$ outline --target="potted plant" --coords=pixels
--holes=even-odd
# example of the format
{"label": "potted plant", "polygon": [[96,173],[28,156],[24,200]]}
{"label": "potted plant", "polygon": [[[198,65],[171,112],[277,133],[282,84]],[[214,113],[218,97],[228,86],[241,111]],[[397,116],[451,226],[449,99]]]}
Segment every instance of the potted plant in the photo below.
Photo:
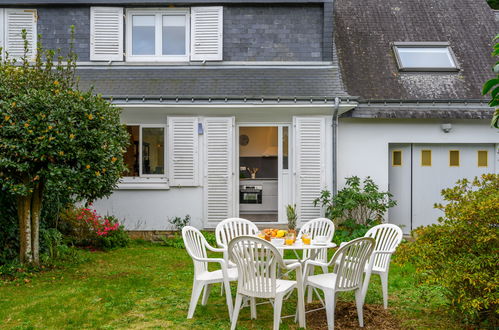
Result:
{"label": "potted plant", "polygon": [[288,221],[288,233],[293,234],[296,240],[296,224],[297,220],[296,209],[296,205],[287,205],[286,208],[287,217]]}

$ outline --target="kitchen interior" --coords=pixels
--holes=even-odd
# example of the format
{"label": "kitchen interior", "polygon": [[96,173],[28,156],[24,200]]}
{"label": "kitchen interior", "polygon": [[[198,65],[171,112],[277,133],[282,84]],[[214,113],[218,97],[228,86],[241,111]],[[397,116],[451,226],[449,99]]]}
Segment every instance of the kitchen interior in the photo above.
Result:
{"label": "kitchen interior", "polygon": [[239,203],[240,217],[256,222],[278,222],[278,126],[259,126],[257,127],[239,127],[239,164],[240,168],[239,183]]}

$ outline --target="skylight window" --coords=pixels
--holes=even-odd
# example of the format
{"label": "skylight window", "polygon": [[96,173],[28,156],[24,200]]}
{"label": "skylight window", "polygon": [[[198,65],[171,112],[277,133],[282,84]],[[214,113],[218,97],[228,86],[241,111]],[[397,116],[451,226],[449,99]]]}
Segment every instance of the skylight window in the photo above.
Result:
{"label": "skylight window", "polygon": [[452,51],[448,43],[436,42],[418,43],[396,42],[393,46],[397,61],[398,66],[401,71],[456,71],[459,69]]}

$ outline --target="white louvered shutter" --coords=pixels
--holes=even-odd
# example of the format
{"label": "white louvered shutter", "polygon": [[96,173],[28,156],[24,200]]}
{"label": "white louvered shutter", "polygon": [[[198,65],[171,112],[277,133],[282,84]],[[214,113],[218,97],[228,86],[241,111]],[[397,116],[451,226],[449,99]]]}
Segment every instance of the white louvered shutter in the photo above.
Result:
{"label": "white louvered shutter", "polygon": [[4,34],[5,42],[5,49],[9,54],[10,57],[18,58],[24,56],[24,41],[22,37],[22,30],[25,29],[27,34],[26,36],[28,43],[28,57],[33,58],[36,50],[37,36],[37,28],[36,24],[37,18],[37,14],[36,10],[30,9],[5,9],[5,30]]}
{"label": "white louvered shutter", "polygon": [[172,186],[198,186],[198,174],[199,170],[198,159],[198,117],[168,117],[168,147],[169,153],[168,157],[170,184]]}
{"label": "white louvered shutter", "polygon": [[316,198],[320,196],[321,190],[325,189],[326,184],[325,171],[325,153],[326,121],[324,117],[294,117],[295,139],[295,163],[296,175],[295,179],[296,187],[296,195],[297,209],[299,221],[304,222],[321,216],[321,210],[320,206],[314,207],[313,203]]}
{"label": "white louvered shutter", "polygon": [[90,60],[95,61],[123,61],[123,8],[117,7],[91,7],[90,34]]}
{"label": "white louvered shutter", "polygon": [[208,227],[213,227],[219,222],[227,218],[234,216],[234,175],[233,171],[234,161],[234,132],[233,128],[234,122],[234,117],[210,117],[204,119],[204,124],[205,150],[204,155],[205,159],[204,166],[205,172],[204,185],[205,225]]}
{"label": "white louvered shutter", "polygon": [[[2,8],[0,8],[0,48],[5,49],[4,42],[4,9]],[[2,57],[3,55],[3,50],[1,55]]]}
{"label": "white louvered shutter", "polygon": [[223,7],[219,6],[211,6],[207,7],[191,7],[191,61],[221,61],[223,56]]}

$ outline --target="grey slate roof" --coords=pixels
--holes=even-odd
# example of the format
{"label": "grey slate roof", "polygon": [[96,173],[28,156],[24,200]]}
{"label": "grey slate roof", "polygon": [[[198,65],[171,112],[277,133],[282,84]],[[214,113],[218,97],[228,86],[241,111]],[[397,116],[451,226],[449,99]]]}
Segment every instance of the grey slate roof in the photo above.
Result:
{"label": "grey slate roof", "polygon": [[[481,90],[483,83],[494,75],[491,70],[494,60],[490,55],[492,48],[492,40],[498,31],[499,26],[495,19],[494,13],[488,6],[485,0],[420,0],[414,1],[392,0],[364,0],[360,1],[336,0],[334,17],[335,39],[343,79],[348,93],[364,99],[380,100],[391,99],[431,99],[482,99]],[[437,73],[399,72],[390,43],[399,41],[411,42],[430,41],[448,41],[457,58],[461,71],[454,73]]]}
{"label": "grey slate roof", "polygon": [[362,103],[352,111],[346,113],[342,117],[359,118],[395,119],[491,119],[493,114],[494,110],[485,103],[476,102],[474,103],[464,103],[452,102],[448,103],[433,104],[431,103],[406,103],[400,104],[366,103]]}
{"label": "grey slate roof", "polygon": [[235,68],[208,67],[202,68],[190,67],[178,68],[174,67],[160,68],[144,68],[136,67],[132,68],[114,67],[90,68],[79,67],[77,74],[80,78],[79,88],[86,89],[94,85],[95,91],[105,96],[111,96],[115,98],[140,98],[144,96],[181,97],[187,98],[200,96],[211,97],[219,96],[233,98],[240,98],[249,97],[258,98],[271,96],[276,97],[323,97],[333,98],[337,96],[348,97],[344,91],[336,68],[331,66],[321,66],[317,67],[281,68],[243,68],[239,67]]}

